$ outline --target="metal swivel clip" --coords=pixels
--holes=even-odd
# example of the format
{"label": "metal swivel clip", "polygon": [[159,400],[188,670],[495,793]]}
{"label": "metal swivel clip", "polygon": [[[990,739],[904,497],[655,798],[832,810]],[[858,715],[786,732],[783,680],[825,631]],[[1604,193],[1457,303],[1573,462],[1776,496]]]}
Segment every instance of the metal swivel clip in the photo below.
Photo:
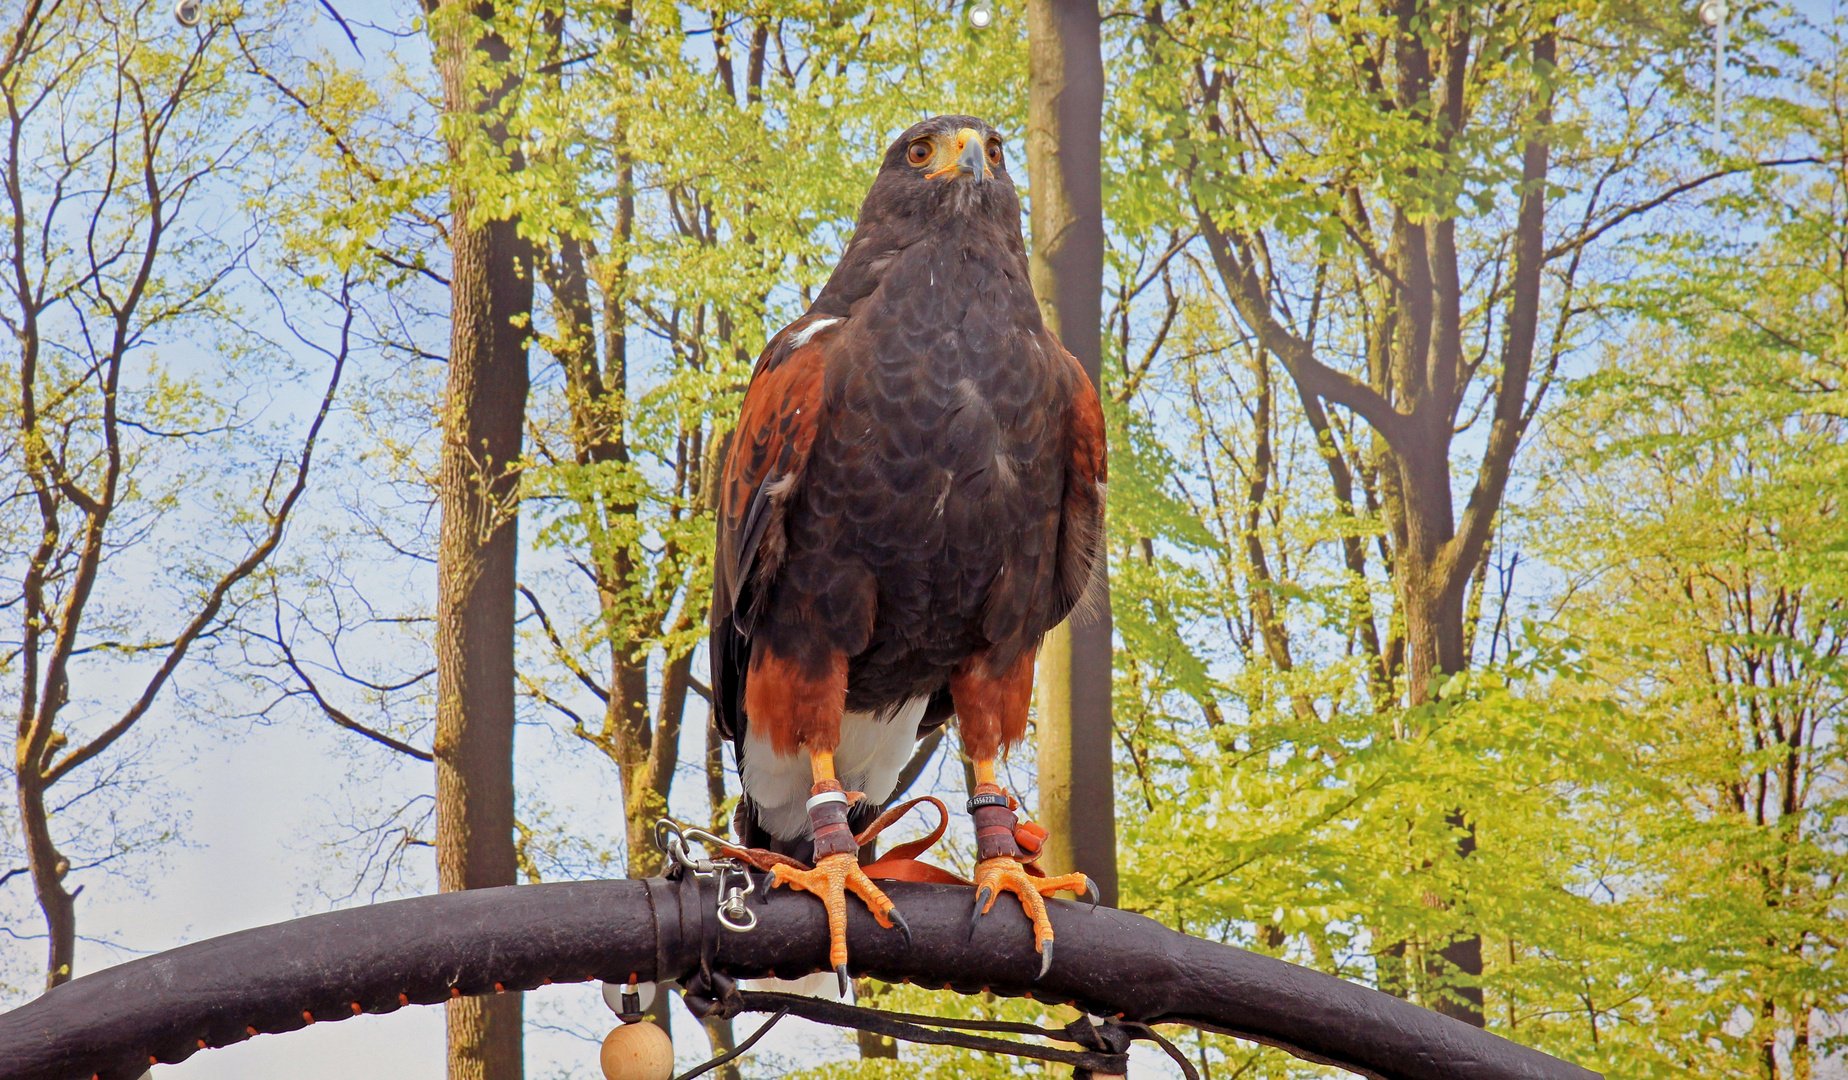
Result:
{"label": "metal swivel clip", "polygon": [[655,845],[682,870],[698,878],[714,880],[718,891],[717,916],[721,925],[734,932],[742,933],[752,931],[757,926],[757,915],[746,905],[746,897],[753,886],[749,867],[733,858],[696,858],[688,847],[689,842],[701,845],[708,851],[721,850],[725,842],[722,838],[704,830],[682,825],[670,819],[657,820],[654,832]]}

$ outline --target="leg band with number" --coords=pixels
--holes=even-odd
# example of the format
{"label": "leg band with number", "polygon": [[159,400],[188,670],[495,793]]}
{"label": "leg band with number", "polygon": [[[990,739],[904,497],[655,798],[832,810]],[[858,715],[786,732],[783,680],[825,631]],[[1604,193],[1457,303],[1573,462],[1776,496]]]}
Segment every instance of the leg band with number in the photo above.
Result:
{"label": "leg band with number", "polygon": [[1014,836],[1017,819],[1004,792],[994,785],[981,784],[966,805],[976,828],[978,860],[985,860],[1004,856],[1018,859],[1021,853]]}

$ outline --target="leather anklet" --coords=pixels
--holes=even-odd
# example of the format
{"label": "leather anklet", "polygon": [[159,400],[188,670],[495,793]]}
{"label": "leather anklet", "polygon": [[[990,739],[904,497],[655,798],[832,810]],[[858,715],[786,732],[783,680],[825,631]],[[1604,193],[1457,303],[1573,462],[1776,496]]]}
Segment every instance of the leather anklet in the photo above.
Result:
{"label": "leather anklet", "polygon": [[978,860],[984,860],[1001,857],[1021,858],[1021,852],[1015,840],[1016,816],[1005,793],[992,785],[983,784],[965,805],[972,818],[976,829]]}
{"label": "leather anklet", "polygon": [[842,853],[856,854],[859,847],[847,822],[848,797],[838,789],[818,791],[806,802],[814,845],[814,858],[817,862],[825,856]]}

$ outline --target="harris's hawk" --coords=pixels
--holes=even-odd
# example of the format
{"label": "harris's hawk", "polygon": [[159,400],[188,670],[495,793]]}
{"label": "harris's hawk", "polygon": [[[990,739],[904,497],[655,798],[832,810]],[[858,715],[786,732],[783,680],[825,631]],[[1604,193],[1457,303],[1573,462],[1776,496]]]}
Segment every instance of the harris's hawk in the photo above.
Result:
{"label": "harris's hawk", "polygon": [[968,804],[978,833],[978,915],[1003,891],[1015,892],[1034,923],[1043,972],[1052,960],[1052,932],[1041,895],[1095,889],[1082,873],[1043,879],[1023,870],[1012,800],[996,780],[995,760],[1025,736],[1036,652],[1043,635],[1069,614],[1101,573],[1106,469],[1105,435],[1098,395],[1080,366],[1044,324],[1031,287],[1017,195],[997,132],[974,116],[941,116],[916,125],[890,144],[840,262],[806,314],[773,336],[755,366],[721,478],[710,645],[712,704],[719,730],[732,740],[744,791],[736,825],[740,842],[814,862],[813,870],[775,865],[776,881],[816,893],[829,908],[832,965],[846,985],[845,892],[858,894],[883,926],[905,925],[891,902],[860,869],[854,835],[889,796],[921,733],[954,715],[977,782]]}

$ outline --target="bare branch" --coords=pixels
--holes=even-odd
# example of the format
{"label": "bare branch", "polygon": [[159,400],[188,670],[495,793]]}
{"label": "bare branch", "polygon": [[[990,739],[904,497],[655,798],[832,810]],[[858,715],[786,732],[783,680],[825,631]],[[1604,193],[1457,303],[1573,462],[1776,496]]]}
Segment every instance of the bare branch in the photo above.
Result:
{"label": "bare branch", "polygon": [[1553,246],[1546,250],[1543,259],[1548,262],[1586,246],[1623,222],[1661,206],[1674,198],[1725,177],[1755,170],[1810,164],[1830,164],[1825,158],[1800,157],[1743,163],[1709,173],[1672,186],[1649,199],[1617,209],[1599,224]]}
{"label": "bare branch", "polygon": [[1233,304],[1266,349],[1276,355],[1300,386],[1306,391],[1347,408],[1362,416],[1390,443],[1402,442],[1405,419],[1375,388],[1318,360],[1311,345],[1279,323],[1271,310],[1270,297],[1251,262],[1241,260],[1208,211],[1196,201],[1196,213],[1210,253]]}
{"label": "bare branch", "polygon": [[943,741],[947,727],[939,727],[926,736],[916,747],[912,756],[900,773],[891,794],[887,799],[887,803],[895,803],[904,797],[928,764]]}
{"label": "bare branch", "polygon": [[530,589],[524,585],[518,585],[518,590],[527,600],[539,621],[543,631],[554,647],[560,660],[575,676],[585,686],[605,704],[609,702],[609,692],[597,683],[578,662],[574,654],[566,648],[543,607]]}
{"label": "bare branch", "polygon": [[214,584],[201,608],[174,639],[174,646],[128,710],[107,729],[83,745],[72,750],[42,775],[47,787],[108,748],[141,719],[184,658],[192,643],[201,636],[217,617],[232,589],[263,565],[280,544],[291,513],[305,491],[315,448],[343,375],[355,310],[348,304],[342,326],[341,341],[326,388],[297,460],[294,481],[278,509],[270,516],[269,527],[260,541]]}
{"label": "bare branch", "polygon": [[422,761],[433,762],[433,755],[356,721],[325,698],[314,681],[301,666],[278,625],[276,639],[286,664],[302,683],[306,691],[329,719],[338,725],[397,751]]}

